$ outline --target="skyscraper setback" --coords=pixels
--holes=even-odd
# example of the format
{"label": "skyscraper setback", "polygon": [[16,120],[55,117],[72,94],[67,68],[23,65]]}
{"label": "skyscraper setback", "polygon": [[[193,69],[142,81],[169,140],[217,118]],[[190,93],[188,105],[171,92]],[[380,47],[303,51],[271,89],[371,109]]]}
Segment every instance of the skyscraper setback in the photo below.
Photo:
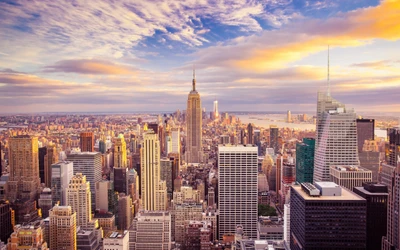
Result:
{"label": "skyscraper setback", "polygon": [[186,161],[189,163],[197,163],[201,162],[202,152],[202,116],[201,101],[199,93],[196,90],[196,85],[195,72],[193,71],[192,91],[189,93],[188,97],[186,114],[187,118],[186,125],[187,141],[186,146],[187,144],[186,151]]}

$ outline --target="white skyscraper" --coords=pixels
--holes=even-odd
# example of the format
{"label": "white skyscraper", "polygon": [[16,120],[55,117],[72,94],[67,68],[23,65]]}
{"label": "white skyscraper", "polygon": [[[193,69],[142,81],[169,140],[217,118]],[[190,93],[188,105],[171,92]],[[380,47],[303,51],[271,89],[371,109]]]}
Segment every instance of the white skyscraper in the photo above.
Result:
{"label": "white skyscraper", "polygon": [[73,176],[73,164],[72,162],[68,162],[64,161],[66,162],[61,162],[51,165],[52,174],[51,177],[51,185],[53,204],[54,204],[59,201],[60,205],[65,206],[67,203],[67,196],[66,189],[69,185],[69,183]]}
{"label": "white skyscraper", "polygon": [[171,129],[172,139],[172,153],[180,153],[180,129],[178,128],[173,128]]}
{"label": "white skyscraper", "polygon": [[342,104],[332,98],[329,94],[319,93],[318,97],[317,112],[317,136],[315,149],[314,166],[314,174],[313,178],[314,182],[321,181],[330,181],[330,166],[339,165],[359,165],[357,139],[356,115],[353,110],[346,109],[344,104]]}
{"label": "white skyscraper", "polygon": [[167,198],[165,197],[161,197],[162,194],[167,194],[166,190],[161,190],[161,188],[166,189],[166,185],[160,185],[160,143],[158,139],[158,135],[152,132],[147,132],[149,133],[144,134],[142,151],[141,152],[141,190],[142,208],[145,210],[149,210],[153,211],[165,207],[161,204],[157,204],[160,202],[164,202]]}
{"label": "white skyscraper", "polygon": [[73,212],[76,212],[76,218],[77,226],[87,226],[92,219],[91,200],[90,195],[91,195],[89,182],[87,182],[86,177],[80,173],[76,173],[71,180],[69,186],[66,191],[67,191],[67,205],[71,207]]}
{"label": "white skyscraper", "polygon": [[257,162],[258,154],[258,148],[254,146],[234,145],[236,146],[218,146],[218,164],[219,176],[218,195],[219,197],[218,202],[220,211],[219,222],[219,240],[224,234],[231,233],[235,233],[237,225],[242,225],[246,236],[253,239],[257,239],[257,229],[258,207],[257,208],[258,170]]}
{"label": "white skyscraper", "polygon": [[215,119],[219,117],[218,106],[218,102],[216,99],[214,102],[213,111]]}
{"label": "white skyscraper", "polygon": [[92,209],[94,212],[96,203],[95,196],[95,183],[102,180],[102,171],[101,154],[98,152],[76,152],[68,155],[67,160],[73,162],[73,174],[81,173],[86,176],[88,182],[90,182],[91,199]]}

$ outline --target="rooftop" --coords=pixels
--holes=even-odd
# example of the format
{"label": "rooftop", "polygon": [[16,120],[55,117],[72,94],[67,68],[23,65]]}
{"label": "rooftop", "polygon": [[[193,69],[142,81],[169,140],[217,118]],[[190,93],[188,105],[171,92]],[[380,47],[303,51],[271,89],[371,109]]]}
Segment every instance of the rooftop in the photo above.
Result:
{"label": "rooftop", "polygon": [[[317,201],[320,200],[325,200],[340,201],[338,200],[347,201],[360,201],[365,200],[365,199],[344,188],[342,188],[342,195],[340,196],[310,196],[303,190],[302,189],[300,185],[293,185],[292,187],[298,194],[302,196],[303,199],[308,201],[313,200]],[[319,182],[322,187],[325,188],[331,188],[337,186],[337,184],[330,182]]]}
{"label": "rooftop", "polygon": [[332,169],[339,171],[346,171],[351,172],[349,171],[360,172],[370,172],[372,171],[363,168],[357,165],[338,165],[336,166],[331,166],[331,170]]}

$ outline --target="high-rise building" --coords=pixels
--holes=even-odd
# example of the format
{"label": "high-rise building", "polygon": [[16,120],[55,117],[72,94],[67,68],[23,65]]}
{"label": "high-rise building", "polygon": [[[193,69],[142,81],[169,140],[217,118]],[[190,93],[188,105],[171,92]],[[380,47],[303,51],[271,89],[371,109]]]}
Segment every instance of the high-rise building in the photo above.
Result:
{"label": "high-rise building", "polygon": [[353,192],[367,200],[367,219],[366,217],[367,225],[367,250],[381,249],[382,243],[382,237],[386,236],[387,224],[387,211],[388,197],[387,186],[381,184],[373,183],[363,183],[363,187],[354,187]]}
{"label": "high-rise building", "polygon": [[114,189],[114,183],[111,181],[106,180],[102,180],[102,181],[96,183],[96,210],[98,209],[102,211],[109,211],[115,214],[117,210],[116,209],[118,200],[118,196]]}
{"label": "high-rise building", "polygon": [[114,191],[121,193],[126,193],[126,195],[129,191],[129,169],[127,168],[114,168],[113,171]]}
{"label": "high-rise building", "polygon": [[80,135],[80,146],[81,152],[94,152],[94,136],[93,132],[82,132]]}
{"label": "high-rise building", "polygon": [[214,100],[213,105],[213,117],[214,115],[213,119],[215,119],[219,118],[218,103],[218,101],[216,100]]}
{"label": "high-rise building", "polygon": [[172,152],[172,139],[171,132],[167,131],[169,132],[166,132],[165,141],[165,155],[167,155]]}
{"label": "high-rise building", "polygon": [[71,206],[59,206],[56,204],[50,211],[50,237],[49,235],[50,243],[50,249],[59,249],[72,250],[77,249],[77,244],[76,235],[77,231],[76,212],[73,212]]}
{"label": "high-rise building", "polygon": [[258,152],[257,147],[251,146],[235,145],[237,146],[218,146],[218,166],[219,174],[218,197],[218,206],[220,210],[219,223],[219,239],[222,239],[223,235],[235,232],[237,225],[242,225],[247,236],[254,239],[257,238],[257,202],[258,194],[257,190],[258,186],[257,180],[258,174]]}
{"label": "high-rise building", "polygon": [[280,204],[282,208],[284,204],[288,203],[289,199],[289,195],[290,186],[295,182],[296,178],[296,168],[295,164],[287,162],[283,164],[282,169],[282,181],[281,179],[282,184],[281,189],[282,199]]}
{"label": "high-rise building", "polygon": [[375,130],[375,124],[374,126],[375,120],[373,119],[356,119],[357,129],[357,140],[358,150],[360,153],[363,149],[364,142],[367,140],[374,140]]}
{"label": "high-rise building", "polygon": [[362,168],[358,166],[331,166],[330,169],[330,173],[331,181],[332,181],[337,184],[350,190],[353,190],[353,187],[360,187],[362,186],[364,182],[371,182],[372,180],[372,172],[368,170]]}
{"label": "high-rise building", "polygon": [[291,112],[289,109],[287,112],[287,122],[290,123],[292,122],[292,117]]}
{"label": "high-rise building", "polygon": [[32,249],[48,250],[48,244],[44,240],[44,225],[42,220],[37,220],[37,221],[21,225],[19,224],[14,226],[14,231],[8,240],[8,245],[7,243],[8,250]]}
{"label": "high-rise building", "polygon": [[82,173],[82,175],[85,175],[87,180],[90,184],[91,198],[92,210],[95,211],[95,183],[102,180],[102,175],[101,154],[98,152],[75,152],[68,155],[67,161],[73,162],[73,172],[75,176],[78,173]]}
{"label": "high-rise building", "polygon": [[6,198],[10,201],[12,208],[15,212],[15,220],[17,224],[25,222],[30,222],[36,220],[38,216],[36,208],[36,200],[38,195],[40,184],[38,157],[38,138],[25,135],[9,138],[9,164],[10,172],[6,187]]}
{"label": "high-rise building", "polygon": [[278,136],[279,138],[279,128],[277,126],[273,125],[271,125],[270,128],[270,148],[273,148],[276,154],[277,153],[279,152]]}
{"label": "high-rise building", "polygon": [[186,163],[197,163],[201,162],[202,152],[202,118],[201,101],[199,93],[196,90],[196,83],[195,74],[193,71],[193,80],[192,84],[193,88],[191,92],[189,93],[188,97],[186,115],[186,132],[187,136],[186,151]]}
{"label": "high-rise building", "polygon": [[388,140],[389,142],[387,146],[386,153],[386,161],[389,165],[396,166],[400,156],[400,128],[389,128],[388,131]]}
{"label": "high-rise building", "polygon": [[58,162],[58,154],[57,149],[55,145],[49,145],[47,146],[46,147],[46,153],[44,161],[44,182],[46,187],[50,187],[51,185],[52,170],[51,165],[57,162]]}
{"label": "high-rise building", "polygon": [[[156,208],[161,206],[156,202],[161,200],[156,198],[159,193],[160,175],[160,143],[158,139],[158,135],[152,132],[147,132],[149,133],[144,134],[143,141],[143,146],[141,149],[141,190],[142,208],[145,210],[157,210]],[[164,200],[167,200],[166,196]]]}
{"label": "high-rise building", "polygon": [[249,123],[247,127],[247,144],[254,144],[254,124],[250,123]]}
{"label": "high-rise building", "polygon": [[314,160],[315,143],[315,139],[311,138],[303,138],[302,142],[296,144],[296,181],[300,183],[304,182],[308,182],[313,183]]}
{"label": "high-rise building", "polygon": [[51,186],[53,205],[60,201],[60,205],[65,206],[67,203],[67,198],[66,189],[69,185],[71,178],[72,180],[73,174],[73,162],[63,161],[65,162],[60,162],[56,163],[51,166],[52,171],[51,180]]}
{"label": "high-rise building", "polygon": [[386,164],[382,164],[381,177],[381,183],[388,187],[388,192],[389,196],[388,200],[387,221],[387,236],[382,238],[382,250],[400,249],[400,228],[399,224],[400,218],[400,209],[399,205],[400,201],[400,159],[398,159],[397,166]]}
{"label": "high-rise building", "polygon": [[9,159],[10,175],[7,184],[7,199],[12,202],[18,199],[26,199],[33,200],[37,198],[38,193],[38,189],[40,185],[38,158],[38,138],[25,135],[9,138]]}
{"label": "high-rise building", "polygon": [[77,226],[87,226],[92,219],[91,198],[90,183],[86,180],[86,176],[81,174],[82,173],[78,173],[73,176],[67,189],[67,205],[71,207],[73,212],[76,213],[76,218]]}
{"label": "high-rise building", "polygon": [[[316,142],[313,181],[330,181],[330,166],[337,165],[359,165],[357,138],[356,115],[353,110],[346,109],[344,105],[338,102],[329,96],[319,93],[318,97],[317,122],[317,137]],[[320,107],[324,105],[324,109]]]}
{"label": "high-rise building", "polygon": [[172,149],[171,153],[178,153],[178,155],[181,151],[180,136],[180,129],[178,126],[177,128],[173,128],[171,129],[172,145]]}
{"label": "high-rise building", "polygon": [[97,231],[90,230],[86,230],[82,228],[81,227],[78,231],[76,236],[77,240],[77,249],[94,250],[101,250],[102,246],[100,243],[100,239],[96,232]]}
{"label": "high-rise building", "polygon": [[131,227],[129,230],[129,249],[133,249],[142,250],[146,249],[171,250],[171,213],[164,211],[141,211],[135,218]]}
{"label": "high-rise building", "polygon": [[131,195],[127,195],[124,193],[120,193],[118,199],[118,229],[121,230],[126,230],[130,227],[132,219],[132,200],[130,196]]}
{"label": "high-rise building", "polygon": [[366,209],[366,200],[350,191],[342,188],[333,182],[315,182],[315,186],[310,183],[303,183],[300,185],[291,186],[290,220],[290,249],[294,250],[307,249],[339,249],[343,250],[366,249],[366,218],[367,214]]}
{"label": "high-rise building", "polygon": [[126,143],[122,134],[121,133],[115,141],[114,148],[114,165],[113,163],[114,168],[126,168],[128,167],[127,160],[127,154]]}
{"label": "high-rise building", "polygon": [[52,193],[50,188],[44,188],[42,191],[38,200],[38,206],[41,210],[42,214],[42,218],[47,218],[49,215],[49,211],[53,206],[52,197]]}
{"label": "high-rise building", "polygon": [[168,158],[164,158],[160,160],[160,179],[166,181],[167,191],[170,197],[172,197],[173,188],[172,169],[172,163],[170,159]]}
{"label": "high-rise building", "polygon": [[180,244],[184,244],[185,238],[185,232],[187,228],[188,222],[194,220],[201,220],[203,215],[202,214],[202,204],[191,201],[187,201],[179,204],[174,205],[172,224],[173,228],[172,228],[175,241]]}
{"label": "high-rise building", "polygon": [[0,200],[0,229],[1,227],[0,234],[0,242],[7,242],[8,239],[13,231],[12,218],[12,211],[9,202],[2,200]]}

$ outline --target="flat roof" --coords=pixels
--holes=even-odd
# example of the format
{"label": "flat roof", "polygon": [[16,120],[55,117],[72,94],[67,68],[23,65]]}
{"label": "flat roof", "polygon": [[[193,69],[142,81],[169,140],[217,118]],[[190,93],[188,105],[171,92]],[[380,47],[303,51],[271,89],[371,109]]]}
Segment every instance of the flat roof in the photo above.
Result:
{"label": "flat roof", "polygon": [[[365,200],[365,199],[358,195],[344,188],[342,188],[342,195],[340,196],[320,196],[316,197],[310,196],[304,191],[302,189],[300,185],[293,185],[292,187],[296,192],[302,196],[304,200],[313,200],[318,201],[323,200],[330,201],[328,200],[337,201],[343,200],[345,201],[349,200],[350,201],[360,201]],[[325,184],[327,185],[323,187],[332,187],[332,184]],[[336,185],[338,184],[332,183]]]}
{"label": "flat roof", "polygon": [[258,152],[258,147],[254,145],[250,144],[246,145],[238,144],[239,145],[225,144],[220,144],[222,145],[218,145],[218,151],[221,152],[244,152],[242,151],[251,152]]}
{"label": "flat roof", "polygon": [[[353,188],[359,190],[359,191],[364,193],[368,195],[375,196],[373,195],[377,196],[388,195],[390,194],[383,192],[372,192],[374,193],[367,191],[369,190],[364,189],[364,187],[355,187]],[[384,186],[383,184],[382,186]]]}
{"label": "flat roof", "polygon": [[318,185],[322,188],[335,188],[339,186],[339,185],[333,182],[316,182],[314,183]]}

